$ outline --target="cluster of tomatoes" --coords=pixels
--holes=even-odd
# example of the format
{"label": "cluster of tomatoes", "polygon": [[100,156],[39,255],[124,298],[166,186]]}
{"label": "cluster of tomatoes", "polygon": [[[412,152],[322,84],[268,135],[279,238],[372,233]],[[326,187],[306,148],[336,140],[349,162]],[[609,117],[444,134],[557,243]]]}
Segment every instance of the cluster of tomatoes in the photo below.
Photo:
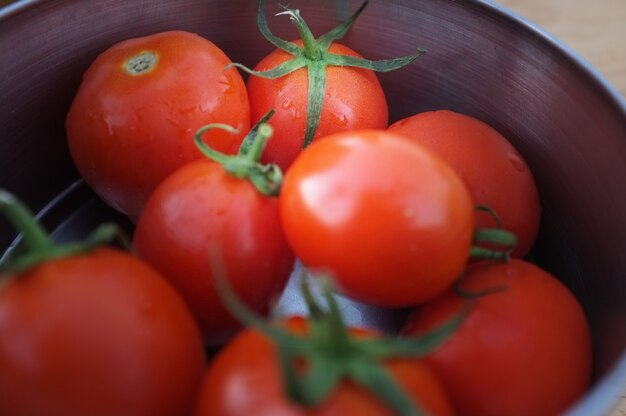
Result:
{"label": "cluster of tomatoes", "polygon": [[[399,61],[372,63],[336,41],[346,32],[362,8],[348,22],[315,39],[296,10],[286,10],[303,38],[290,43],[277,38],[268,30],[260,3],[259,23],[262,33],[278,48],[251,70],[247,85],[227,55],[209,40],[180,30],[122,41],[99,55],[86,72],[66,120],[69,149],[83,178],[104,201],[136,221],[132,254],[91,244],[56,247],[11,195],[0,192],[0,209],[20,227],[29,253],[10,259],[5,285],[0,290],[0,413],[14,415],[137,415],[370,414],[553,415],[565,409],[586,391],[591,371],[591,340],[583,310],[567,288],[541,268],[523,260],[536,238],[541,210],[531,171],[515,148],[493,128],[471,117],[445,110],[417,114],[389,125],[386,98],[373,70],[396,70]],[[297,257],[308,270],[332,277],[336,290],[358,301],[389,308],[416,307],[398,340],[355,328],[345,328],[328,293],[329,313],[309,299],[311,316],[272,326],[259,319],[283,289]],[[205,346],[224,345],[209,361]],[[420,51],[401,61],[404,66],[424,52]],[[242,331],[242,320],[253,327]]]}

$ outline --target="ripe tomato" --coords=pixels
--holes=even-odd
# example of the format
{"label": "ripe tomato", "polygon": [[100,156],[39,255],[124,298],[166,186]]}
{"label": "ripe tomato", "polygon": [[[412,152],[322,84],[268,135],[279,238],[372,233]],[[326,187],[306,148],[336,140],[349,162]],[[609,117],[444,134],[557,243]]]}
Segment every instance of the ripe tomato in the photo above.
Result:
{"label": "ripe tomato", "polygon": [[194,311],[207,341],[212,344],[222,342],[240,326],[224,307],[214,287],[209,252],[210,245],[218,245],[223,254],[226,271],[236,293],[252,308],[259,311],[267,310],[269,302],[281,291],[293,266],[294,258],[281,230],[277,199],[267,197],[259,193],[249,181],[236,178],[225,172],[220,164],[205,159],[192,162],[173,173],[158,186],[148,201],[138,223],[134,237],[134,245],[138,255],[156,268],[174,284]]}
{"label": "ripe tomato", "polygon": [[89,253],[48,261],[18,275],[2,277],[8,281],[0,292],[0,413],[4,415],[91,416],[127,415],[164,416],[188,414],[204,370],[205,358],[199,331],[189,310],[177,293],[154,270],[135,258],[111,249],[102,248]]}
{"label": "ripe tomato", "polygon": [[[399,121],[391,125],[388,130],[395,133],[404,135],[429,148],[449,163],[467,186],[476,205],[487,205],[495,211],[501,220],[502,228],[513,232],[518,237],[518,242],[511,255],[522,258],[529,252],[537,236],[539,225],[541,208],[538,194],[532,173],[519,153],[502,135],[486,124],[474,118],[450,111],[443,110],[418,114]],[[487,213],[477,211],[477,227],[494,227],[494,221]]]}
{"label": "ripe tomato", "polygon": [[106,203],[136,219],[149,195],[159,182],[178,167],[201,156],[193,141],[195,131],[206,123],[219,122],[242,127],[238,136],[216,130],[207,141],[212,147],[226,153],[234,153],[249,127],[249,105],[244,82],[236,69],[223,70],[231,61],[219,48],[209,41],[191,33],[172,31],[120,42],[98,56],[83,76],[83,80],[67,116],[66,125],[69,147],[76,165],[86,181]]}
{"label": "ripe tomato", "polygon": [[381,306],[409,306],[429,299],[445,291],[461,273],[467,261],[473,233],[474,211],[468,191],[450,167],[432,153],[401,136],[381,130],[361,130],[335,134],[316,142],[302,153],[286,174],[280,196],[282,222],[287,238],[296,254],[306,266],[330,272],[347,295],[361,301]]}
{"label": "ripe tomato", "polygon": [[[307,415],[389,415],[394,414],[383,402],[365,389],[347,381],[341,381],[338,387],[319,408],[306,409],[290,401],[285,392],[275,346],[268,338],[253,330],[245,330],[222,349],[207,371],[200,391],[195,416],[282,415],[286,416]],[[452,415],[451,409],[439,382],[425,366],[417,359],[393,359],[385,364],[386,369],[390,371],[398,385],[416,402],[431,415]],[[288,330],[298,333],[306,332],[306,322],[300,318],[291,318],[287,323]],[[360,336],[373,336],[373,334],[353,328],[351,332]]]}
{"label": "ripe tomato", "polygon": [[[258,120],[272,108],[277,111],[269,123],[274,127],[275,134],[268,144],[262,159],[266,163],[277,163],[284,172],[302,150],[305,134],[308,104],[308,73],[306,68],[302,68],[279,78],[269,79],[253,76],[249,78],[247,85],[250,102],[251,117],[253,121]],[[326,70],[325,94],[321,112],[321,117],[315,136],[317,138],[333,133],[362,128],[386,128],[388,123],[388,110],[385,95],[375,73],[371,70],[352,67],[328,66]],[[257,64],[254,70],[261,71],[271,69],[293,58],[290,54],[280,49],[276,49]],[[332,43],[327,51],[334,54],[361,57],[358,53],[340,43]],[[302,47],[302,40],[296,40],[292,42]]]}
{"label": "ripe tomato", "polygon": [[[503,290],[480,297],[456,332],[427,358],[427,362],[441,379],[455,407],[459,414],[487,416],[492,415],[555,415],[563,411],[583,394],[589,382],[591,363],[591,343],[589,329],[581,306],[563,284],[542,269],[524,261],[514,259],[507,263],[476,264],[470,267],[462,283],[463,290],[475,292],[501,286]],[[407,334],[414,335],[430,329],[455,314],[466,300],[451,292],[419,308],[410,319],[406,329]]]}

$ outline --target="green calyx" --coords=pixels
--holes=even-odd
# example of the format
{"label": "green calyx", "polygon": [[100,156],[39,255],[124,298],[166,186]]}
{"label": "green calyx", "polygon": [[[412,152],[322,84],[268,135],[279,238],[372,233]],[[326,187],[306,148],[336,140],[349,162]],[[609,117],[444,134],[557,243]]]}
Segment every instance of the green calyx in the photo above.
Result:
{"label": "green calyx", "polygon": [[222,129],[234,134],[239,131],[231,126],[219,123],[213,123],[202,127],[195,133],[195,143],[199,150],[210,159],[221,164],[226,172],[240,179],[248,179],[262,195],[273,196],[278,195],[282,181],[282,172],[276,164],[263,164],[259,162],[267,141],[273,135],[273,129],[267,122],[275,111],[271,110],[254,126],[244,139],[240,147],[237,155],[232,156],[221,153],[209,147],[202,139],[204,133],[213,129]]}
{"label": "green calyx", "polygon": [[17,273],[36,266],[42,262],[50,260],[88,252],[103,244],[108,243],[117,238],[128,247],[129,243],[123,235],[117,225],[109,223],[103,224],[90,234],[85,241],[77,243],[69,243],[61,245],[55,245],[41,225],[37,223],[29,209],[12,194],[4,190],[0,190],[0,212],[12,223],[15,228],[21,232],[22,242],[20,246],[14,250],[0,262],[0,274]]}
{"label": "green calyx", "polygon": [[307,68],[308,74],[308,106],[305,135],[303,148],[307,147],[312,141],[319,125],[324,97],[326,80],[326,66],[354,67],[367,69],[379,72],[389,72],[403,67],[425,53],[425,49],[419,49],[413,54],[398,58],[386,60],[373,61],[357,57],[332,54],[328,50],[332,42],[343,37],[366,6],[368,1],[364,2],[355,13],[344,22],[327,33],[316,39],[300,14],[298,10],[284,7],[285,11],[277,15],[288,15],[301,36],[303,47],[277,37],[270,31],[265,16],[265,0],[259,0],[258,25],[260,31],[267,40],[275,46],[294,56],[294,58],[272,69],[265,71],[255,71],[240,64],[234,63],[230,65],[235,66],[252,75],[270,79],[278,78],[302,68]]}
{"label": "green calyx", "polygon": [[[493,228],[477,228],[474,233],[474,244],[471,248],[470,253],[470,258],[474,260],[493,260],[507,262],[510,258],[510,254],[517,244],[517,238],[515,234],[501,228],[501,222],[498,216],[492,208],[483,205],[475,206],[475,210],[486,212],[494,219],[496,226]],[[489,244],[490,248],[484,247]]]}
{"label": "green calyx", "polygon": [[[312,408],[320,405],[343,381],[349,381],[366,389],[400,415],[424,415],[424,411],[404,391],[384,365],[385,361],[397,358],[415,358],[424,356],[442,343],[457,329],[468,312],[467,308],[440,327],[428,333],[416,337],[396,338],[381,336],[359,337],[352,334],[345,325],[330,286],[327,282],[321,286],[326,308],[322,307],[314,298],[303,275],[301,290],[310,312],[308,320],[308,332],[304,335],[294,334],[277,325],[270,324],[246,307],[237,297],[229,286],[219,250],[214,247],[209,252],[217,289],[228,310],[242,323],[259,331],[272,340],[276,348],[287,394],[295,402],[305,407]],[[296,363],[305,363],[305,368],[302,372]]]}

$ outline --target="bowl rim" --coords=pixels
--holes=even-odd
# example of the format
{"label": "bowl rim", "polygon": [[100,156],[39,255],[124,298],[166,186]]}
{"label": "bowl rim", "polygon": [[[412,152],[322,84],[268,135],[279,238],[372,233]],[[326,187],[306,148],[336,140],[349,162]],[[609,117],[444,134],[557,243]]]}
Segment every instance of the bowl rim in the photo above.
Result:
{"label": "bowl rim", "polygon": [[[562,58],[567,59],[572,66],[587,78],[588,82],[614,106],[626,125],[626,99],[607,79],[599,70],[572,48],[556,37],[530,20],[503,6],[492,0],[463,0],[471,4],[483,6],[502,19],[530,33],[554,51]],[[620,398],[626,391],[626,347],[612,367],[600,378],[591,387],[577,402],[573,403],[565,414],[569,416],[584,416],[600,414],[607,414],[618,405]]]}
{"label": "bowl rim", "polygon": [[[520,15],[493,0],[462,0],[466,3],[473,6],[482,7],[497,17],[525,31],[538,39],[560,57],[565,59],[586,78],[590,85],[606,98],[621,114],[626,125],[626,98],[607,79],[603,74],[571,47],[527,18]],[[612,368],[601,378],[575,403],[571,407],[566,414],[570,416],[586,416],[592,414],[607,413],[617,405],[620,397],[626,390],[626,348]],[[0,22],[25,11],[34,6],[50,0],[19,0],[13,3],[0,7]]]}

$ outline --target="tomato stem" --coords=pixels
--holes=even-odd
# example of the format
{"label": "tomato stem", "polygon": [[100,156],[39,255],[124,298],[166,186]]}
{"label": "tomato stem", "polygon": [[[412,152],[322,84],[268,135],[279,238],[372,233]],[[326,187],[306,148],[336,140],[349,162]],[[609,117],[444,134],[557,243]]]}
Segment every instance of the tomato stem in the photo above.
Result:
{"label": "tomato stem", "polygon": [[352,56],[337,55],[327,52],[332,42],[344,36],[367,5],[367,0],[348,19],[327,33],[316,39],[298,10],[288,8],[276,15],[288,15],[300,34],[304,47],[299,46],[292,42],[286,41],[275,36],[269,28],[265,15],[265,0],[259,0],[259,5],[257,19],[259,30],[266,39],[275,46],[292,55],[292,59],[274,68],[264,71],[256,71],[237,63],[230,64],[254,76],[270,79],[276,79],[303,68],[308,71],[308,103],[305,133],[302,148],[306,148],[313,140],[317,131],[320,121],[326,86],[326,70],[327,66],[352,67],[362,68],[379,72],[388,72],[404,67],[425,53],[424,49],[418,48],[415,53],[403,57],[385,60],[374,61]]}
{"label": "tomato stem", "polygon": [[[485,212],[491,216],[495,223],[495,228],[477,228],[474,232],[474,244],[479,244],[471,247],[470,252],[470,258],[476,260],[493,260],[506,262],[510,260],[510,255],[517,243],[517,238],[515,234],[507,230],[501,229],[501,221],[495,210],[488,206],[484,205],[477,205],[474,210]],[[488,244],[491,248],[483,247]]]}
{"label": "tomato stem", "polygon": [[[244,304],[231,289],[219,247],[213,246],[209,248],[210,263],[216,287],[220,297],[231,314],[245,324],[261,332],[274,343],[287,394],[292,400],[308,408],[317,406],[330,395],[343,380],[349,380],[365,388],[378,397],[399,415],[419,415],[424,414],[418,403],[414,403],[384,367],[384,361],[398,357],[419,357],[431,351],[448,338],[460,324],[467,313],[467,308],[440,327],[420,336],[398,339],[381,336],[360,338],[352,335],[346,327],[328,281],[322,279],[321,291],[327,307],[325,311],[318,303],[309,287],[308,280],[303,276],[301,283],[302,294],[311,313],[308,322],[308,332],[303,335],[295,335],[278,326],[271,325]],[[299,371],[295,362],[304,360],[307,371]]]}
{"label": "tomato stem", "polygon": [[117,225],[106,223],[100,226],[83,242],[58,245],[54,244],[45,230],[35,219],[30,210],[12,194],[4,190],[0,190],[0,212],[7,217],[12,224],[21,234],[26,250],[14,250],[0,262],[0,272],[16,273],[35,266],[41,262],[57,258],[69,256],[89,251],[117,237],[123,240],[121,231]]}
{"label": "tomato stem", "polygon": [[282,172],[278,166],[274,164],[263,165],[259,162],[267,141],[273,134],[273,128],[266,123],[275,111],[271,110],[259,120],[243,140],[237,155],[233,156],[218,152],[205,143],[202,137],[204,133],[213,129],[221,129],[235,134],[239,131],[231,126],[219,123],[214,123],[203,126],[195,133],[195,142],[198,149],[207,157],[222,166],[226,172],[240,179],[248,179],[258,191],[264,195],[271,196],[278,195],[282,181]]}
{"label": "tomato stem", "polygon": [[304,19],[300,16],[299,10],[284,7],[285,11],[277,14],[275,16],[284,15],[288,15],[298,31],[301,37],[304,47],[304,55],[311,60],[320,60],[322,57],[322,50]]}
{"label": "tomato stem", "polygon": [[494,286],[479,291],[473,292],[461,287],[461,283],[463,282],[464,274],[453,284],[453,290],[456,295],[464,299],[472,301],[491,294],[507,291],[508,287],[501,285]]}
{"label": "tomato stem", "polygon": [[50,251],[54,246],[47,233],[41,225],[35,221],[33,214],[28,208],[10,193],[5,190],[0,190],[0,211],[12,224],[16,229],[20,231],[25,243],[30,250],[37,251]]}

